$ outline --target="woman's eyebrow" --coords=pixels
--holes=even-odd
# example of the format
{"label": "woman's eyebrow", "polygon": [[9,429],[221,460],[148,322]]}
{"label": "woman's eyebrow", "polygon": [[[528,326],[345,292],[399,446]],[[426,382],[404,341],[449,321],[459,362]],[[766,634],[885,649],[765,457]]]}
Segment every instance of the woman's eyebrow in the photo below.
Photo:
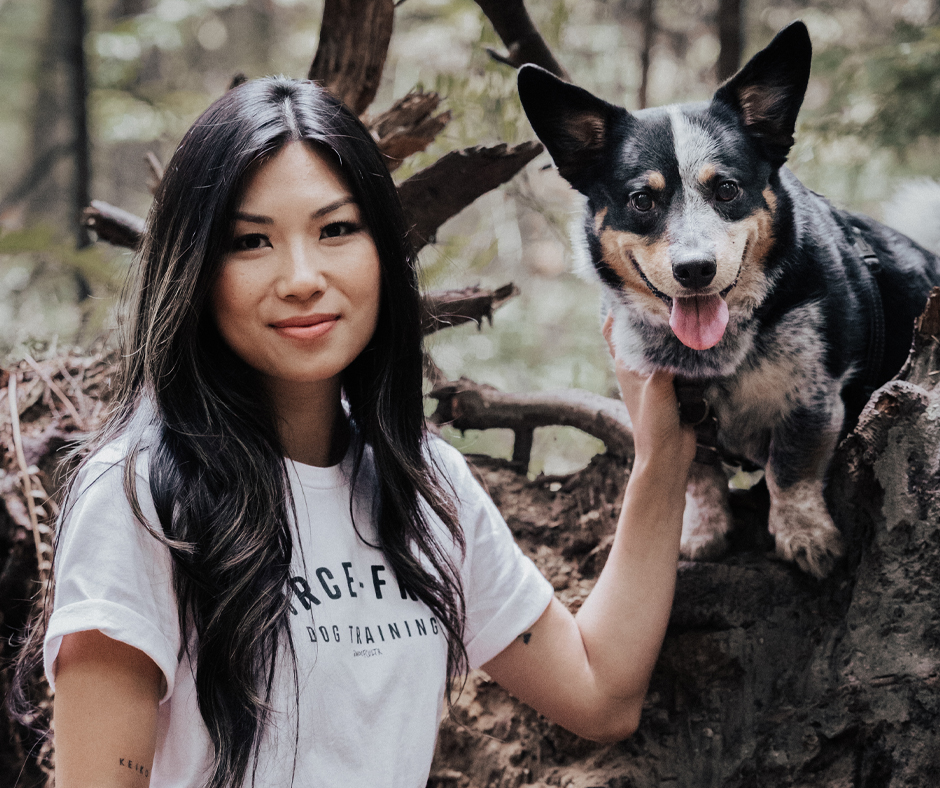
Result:
{"label": "woman's eyebrow", "polygon": [[351,195],[346,195],[313,212],[312,217],[315,218],[319,218],[349,204],[355,204],[356,202],[355,198]]}
{"label": "woman's eyebrow", "polygon": [[[332,212],[346,205],[356,203],[355,198],[350,195],[338,199],[318,209],[311,214],[311,218],[319,218]],[[236,211],[234,218],[238,221],[249,223],[266,225],[273,224],[274,220],[270,217],[262,215],[253,214],[241,211]]]}

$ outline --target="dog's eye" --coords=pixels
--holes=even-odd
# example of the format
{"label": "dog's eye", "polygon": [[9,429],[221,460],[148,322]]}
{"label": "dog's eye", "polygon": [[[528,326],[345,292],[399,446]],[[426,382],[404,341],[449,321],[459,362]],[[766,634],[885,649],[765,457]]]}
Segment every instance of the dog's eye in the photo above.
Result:
{"label": "dog's eye", "polygon": [[727,202],[732,200],[738,196],[740,190],[737,184],[732,181],[725,180],[718,184],[715,193],[716,199],[723,202]]}
{"label": "dog's eye", "polygon": [[642,212],[647,212],[653,208],[654,204],[653,198],[646,192],[635,192],[629,196],[630,203],[635,210]]}

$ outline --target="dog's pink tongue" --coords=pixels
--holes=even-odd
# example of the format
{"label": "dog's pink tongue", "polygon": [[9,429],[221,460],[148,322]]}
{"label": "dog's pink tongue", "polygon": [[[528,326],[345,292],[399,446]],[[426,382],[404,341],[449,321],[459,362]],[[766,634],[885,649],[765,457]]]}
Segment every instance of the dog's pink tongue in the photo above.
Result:
{"label": "dog's pink tongue", "polygon": [[722,338],[729,319],[728,305],[718,294],[674,299],[670,320],[670,326],[679,340],[691,349],[702,350],[715,346]]}

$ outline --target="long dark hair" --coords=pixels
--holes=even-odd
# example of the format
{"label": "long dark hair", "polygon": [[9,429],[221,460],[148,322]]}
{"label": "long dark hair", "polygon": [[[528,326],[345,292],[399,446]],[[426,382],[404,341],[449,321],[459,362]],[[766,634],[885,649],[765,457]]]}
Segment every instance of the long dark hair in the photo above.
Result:
{"label": "long dark hair", "polygon": [[[446,629],[448,677],[459,676],[467,666],[463,644],[464,600],[457,570],[430,525],[423,502],[443,521],[460,550],[464,544],[452,501],[425,450],[422,392],[422,343],[416,268],[395,186],[367,129],[338,101],[312,82],[268,77],[236,87],[213,104],[187,132],[167,168],[152,205],[138,261],[139,273],[126,328],[114,409],[107,423],[85,447],[86,457],[116,437],[131,434],[132,448],[125,464],[125,489],[138,520],[143,521],[133,478],[138,451],[149,450],[150,489],[163,533],[155,533],[171,550],[183,640],[193,648],[199,707],[214,748],[214,765],[206,788],[238,786],[244,782],[266,726],[279,651],[285,647],[295,656],[288,625],[293,503],[273,411],[256,374],[221,340],[207,305],[230,237],[234,213],[249,172],[290,142],[303,141],[336,160],[370,230],[381,261],[380,304],[377,330],[366,348],[342,375],[354,439],[354,487],[368,445],[374,457],[377,503],[377,543],[400,582],[431,608]],[[139,429],[141,412],[153,412],[147,431]]]}

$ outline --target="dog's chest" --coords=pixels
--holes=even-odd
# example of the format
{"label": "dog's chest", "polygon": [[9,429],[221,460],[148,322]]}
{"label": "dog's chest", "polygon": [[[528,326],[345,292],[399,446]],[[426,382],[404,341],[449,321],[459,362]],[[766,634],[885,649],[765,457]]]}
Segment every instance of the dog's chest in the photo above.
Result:
{"label": "dog's chest", "polygon": [[785,377],[780,366],[767,369],[750,370],[744,374],[712,384],[706,390],[706,397],[717,419],[719,446],[731,455],[743,457],[761,465],[765,464],[774,427],[784,419],[793,406],[789,380]]}
{"label": "dog's chest", "polygon": [[825,372],[819,351],[819,343],[793,342],[794,337],[784,334],[780,341],[770,343],[762,353],[752,353],[733,375],[711,382],[706,389],[705,395],[717,418],[719,445],[728,453],[746,458],[761,465],[766,464],[770,443],[775,429],[784,422],[796,408],[811,406],[820,397],[830,395],[833,382]]}

